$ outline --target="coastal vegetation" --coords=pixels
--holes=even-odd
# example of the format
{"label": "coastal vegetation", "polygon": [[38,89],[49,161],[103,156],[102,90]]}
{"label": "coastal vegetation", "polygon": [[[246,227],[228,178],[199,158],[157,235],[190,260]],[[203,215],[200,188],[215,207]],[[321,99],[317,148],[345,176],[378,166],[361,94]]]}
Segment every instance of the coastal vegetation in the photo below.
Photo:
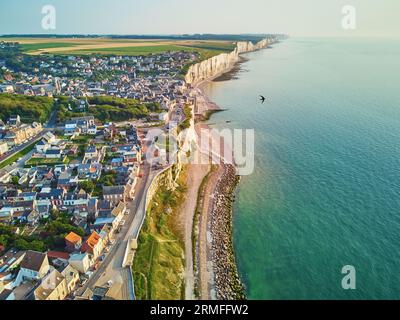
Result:
{"label": "coastal vegetation", "polygon": [[182,131],[186,129],[190,128],[190,124],[192,119],[192,110],[191,106],[187,105],[186,105],[183,110],[183,113],[185,117],[185,120],[184,120],[179,124],[177,128],[177,132],[178,134]]}
{"label": "coastal vegetation", "polygon": [[4,121],[8,120],[10,116],[15,115],[20,115],[22,121],[27,123],[35,121],[42,122],[42,123],[46,122],[50,115],[52,111],[53,107],[53,99],[49,97],[35,96],[30,96],[14,94],[5,94],[0,94],[0,119]]}
{"label": "coastal vegetation", "polygon": [[206,121],[210,120],[212,115],[216,113],[224,111],[224,109],[217,109],[215,110],[209,110],[205,111],[201,118],[201,121]]}
{"label": "coastal vegetation", "polygon": [[185,182],[185,173],[183,170],[180,175],[177,182],[177,187],[173,190],[169,189],[167,181],[167,173],[163,173],[163,175],[160,179],[159,187],[150,203],[145,221],[139,237],[139,246],[135,255],[133,266],[133,272],[136,297],[141,300],[155,300],[159,299],[164,300],[178,300],[184,298],[184,247],[182,233],[178,227],[179,208],[184,199],[186,189]]}

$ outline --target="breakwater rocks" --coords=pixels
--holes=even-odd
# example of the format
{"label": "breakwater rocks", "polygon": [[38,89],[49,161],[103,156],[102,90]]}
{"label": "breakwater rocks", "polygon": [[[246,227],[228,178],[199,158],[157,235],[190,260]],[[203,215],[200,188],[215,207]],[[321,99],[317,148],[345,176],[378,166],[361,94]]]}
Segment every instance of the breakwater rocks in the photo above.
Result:
{"label": "breakwater rocks", "polygon": [[216,296],[218,300],[241,300],[246,298],[243,285],[239,277],[235,261],[232,239],[232,206],[234,199],[234,192],[240,178],[237,176],[235,167],[231,165],[224,165],[224,172],[217,184],[214,196],[214,202],[211,219],[211,227],[212,239],[211,254],[214,267],[215,284]]}
{"label": "breakwater rocks", "polygon": [[235,50],[229,53],[223,53],[193,65],[189,69],[185,77],[185,81],[190,84],[195,85],[202,81],[211,79],[228,71],[239,61],[241,54],[258,50],[268,47],[268,45],[275,41],[272,39],[264,39],[255,44],[251,42],[237,42]]}

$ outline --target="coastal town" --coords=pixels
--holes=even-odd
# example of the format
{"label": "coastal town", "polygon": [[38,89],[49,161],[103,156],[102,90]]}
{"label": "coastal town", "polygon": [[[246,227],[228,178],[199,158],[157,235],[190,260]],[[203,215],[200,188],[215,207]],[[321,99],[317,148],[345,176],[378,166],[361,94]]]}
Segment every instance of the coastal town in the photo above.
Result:
{"label": "coastal town", "polygon": [[[0,105],[4,105],[0,121],[0,300],[63,300],[67,299],[104,300],[132,300],[136,298],[132,267],[135,253],[139,245],[139,237],[150,201],[150,194],[157,176],[174,167],[167,157],[169,146],[147,136],[148,131],[155,128],[179,132],[192,126],[202,107],[197,106],[199,93],[193,82],[184,78],[190,67],[200,59],[199,53],[190,51],[166,52],[142,56],[90,55],[46,55],[30,56],[20,54],[20,43],[1,41],[0,46],[0,74],[3,78],[0,84]],[[242,288],[235,267],[231,267],[228,277],[234,276],[234,286],[239,288],[240,294],[220,293],[217,298],[243,299]],[[216,244],[212,249],[219,260],[224,254]],[[226,290],[221,276],[216,285]],[[229,224],[229,217],[222,214],[220,219]],[[33,105],[24,109],[24,99]],[[229,177],[235,177],[234,170],[229,169]],[[217,241],[224,237],[215,231]],[[218,275],[224,271],[219,267],[215,267]],[[21,108],[11,108],[16,104],[22,104]]]}

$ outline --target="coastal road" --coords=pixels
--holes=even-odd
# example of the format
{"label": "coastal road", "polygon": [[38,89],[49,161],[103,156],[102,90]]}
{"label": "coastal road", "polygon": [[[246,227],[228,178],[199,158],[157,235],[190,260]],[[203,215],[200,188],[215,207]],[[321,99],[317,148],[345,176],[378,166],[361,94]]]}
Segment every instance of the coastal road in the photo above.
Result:
{"label": "coastal road", "polygon": [[129,240],[138,236],[146,214],[145,209],[146,195],[153,179],[159,171],[153,171],[147,163],[140,168],[143,174],[143,178],[139,180],[135,188],[135,199],[127,204],[127,210],[131,213],[123,218],[126,222],[120,233],[116,235],[114,244],[106,255],[106,257],[84,286],[78,289],[76,295],[81,297],[88,288],[92,290],[97,286],[104,286],[111,280],[113,283],[121,286],[118,296],[114,298],[121,300],[130,300],[131,296],[129,287],[130,269],[122,266],[126,248]]}

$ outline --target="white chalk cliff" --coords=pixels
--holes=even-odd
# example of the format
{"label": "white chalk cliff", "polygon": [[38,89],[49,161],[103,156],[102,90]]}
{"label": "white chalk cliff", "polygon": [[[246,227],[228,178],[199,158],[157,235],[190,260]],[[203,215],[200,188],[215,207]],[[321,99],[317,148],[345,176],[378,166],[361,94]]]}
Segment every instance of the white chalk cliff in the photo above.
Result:
{"label": "white chalk cliff", "polygon": [[185,81],[189,84],[195,85],[200,82],[207,79],[211,79],[217,76],[230,70],[239,60],[241,54],[258,50],[265,48],[274,41],[270,39],[264,39],[255,44],[251,42],[237,42],[235,50],[229,53],[223,53],[201,62],[193,65],[189,68],[188,72],[185,77]]}

